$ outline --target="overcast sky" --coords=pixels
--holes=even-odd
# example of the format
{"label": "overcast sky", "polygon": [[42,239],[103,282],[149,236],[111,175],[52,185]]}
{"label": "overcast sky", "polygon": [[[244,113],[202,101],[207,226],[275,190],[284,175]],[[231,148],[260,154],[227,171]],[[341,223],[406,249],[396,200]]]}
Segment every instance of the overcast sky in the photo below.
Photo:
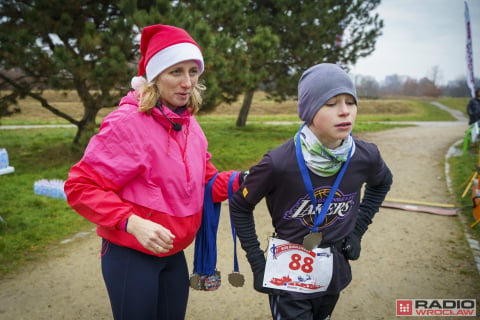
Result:
{"label": "overcast sky", "polygon": [[[384,23],[383,34],[377,40],[375,51],[368,57],[359,59],[356,65],[350,68],[353,74],[372,76],[378,81],[383,81],[386,76],[394,74],[409,76],[417,80],[430,75],[433,67],[438,66],[441,75],[440,82],[444,84],[451,80],[455,80],[461,77],[466,77],[466,30],[464,14],[464,0],[382,0],[377,10]],[[474,77],[480,79],[480,0],[467,0],[470,16],[473,50]]]}

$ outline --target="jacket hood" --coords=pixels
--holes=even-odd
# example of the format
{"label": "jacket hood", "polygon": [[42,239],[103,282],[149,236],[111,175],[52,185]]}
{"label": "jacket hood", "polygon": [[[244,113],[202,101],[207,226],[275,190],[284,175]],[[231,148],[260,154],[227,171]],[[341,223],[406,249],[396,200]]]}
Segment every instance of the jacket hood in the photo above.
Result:
{"label": "jacket hood", "polygon": [[[174,112],[168,107],[164,107],[163,110],[164,114],[157,108],[153,108],[151,115],[157,122],[161,123],[164,128],[169,132],[173,130],[173,125],[170,121],[178,123],[184,127],[189,125],[191,114],[189,110],[184,110],[178,114]],[[133,93],[136,91],[131,91],[121,99],[119,104],[119,108],[132,108],[139,109],[139,102]]]}

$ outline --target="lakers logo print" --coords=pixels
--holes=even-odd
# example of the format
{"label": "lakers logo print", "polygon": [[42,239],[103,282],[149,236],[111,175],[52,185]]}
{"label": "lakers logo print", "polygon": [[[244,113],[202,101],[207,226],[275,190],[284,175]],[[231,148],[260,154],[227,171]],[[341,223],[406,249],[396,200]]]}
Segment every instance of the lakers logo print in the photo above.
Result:
{"label": "lakers logo print", "polygon": [[[324,221],[320,228],[321,229],[331,224],[338,219],[343,219],[351,210],[354,204],[354,201],[356,194],[344,195],[341,190],[337,190],[330,204]],[[314,225],[315,219],[315,212],[311,200],[307,194],[302,198],[285,214],[285,218],[291,220],[295,219],[300,220],[303,225],[310,228]],[[313,191],[317,202],[317,212],[320,212],[324,203],[328,196],[331,189],[330,187],[323,187]]]}

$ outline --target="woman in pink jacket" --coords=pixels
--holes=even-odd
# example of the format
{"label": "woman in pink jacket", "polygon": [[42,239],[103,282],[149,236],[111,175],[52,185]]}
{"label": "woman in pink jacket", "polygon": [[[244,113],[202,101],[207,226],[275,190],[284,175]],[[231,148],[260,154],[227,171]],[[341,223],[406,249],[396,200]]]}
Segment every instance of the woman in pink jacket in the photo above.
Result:
{"label": "woman in pink jacket", "polygon": [[[105,118],[98,133],[90,141],[81,160],[71,168],[65,187],[68,203],[80,214],[97,225],[97,233],[102,239],[102,271],[115,319],[184,319],[189,289],[188,270],[183,250],[193,241],[201,223],[205,184],[218,172],[211,162],[207,139],[193,115],[199,110],[203,88],[197,81],[205,68],[200,48],[185,30],[165,25],[154,25],[142,29],[140,48],[142,56],[138,66],[138,76],[131,80],[134,89],[121,100],[119,107]],[[227,199],[229,178],[235,172],[219,172],[212,189],[213,202],[219,202]],[[236,179],[232,188],[237,189],[240,182]]]}

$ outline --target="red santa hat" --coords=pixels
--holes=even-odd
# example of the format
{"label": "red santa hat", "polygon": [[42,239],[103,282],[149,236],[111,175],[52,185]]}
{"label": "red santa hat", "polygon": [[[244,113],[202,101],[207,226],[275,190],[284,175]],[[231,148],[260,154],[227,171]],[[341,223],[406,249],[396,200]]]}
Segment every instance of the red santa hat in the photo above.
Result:
{"label": "red santa hat", "polygon": [[146,75],[147,81],[151,81],[164,70],[175,64],[183,61],[194,60],[198,65],[200,74],[204,69],[203,57],[199,46],[185,30],[173,26],[165,25],[153,25],[144,28],[141,35],[140,50],[142,56],[138,65],[138,76]]}

